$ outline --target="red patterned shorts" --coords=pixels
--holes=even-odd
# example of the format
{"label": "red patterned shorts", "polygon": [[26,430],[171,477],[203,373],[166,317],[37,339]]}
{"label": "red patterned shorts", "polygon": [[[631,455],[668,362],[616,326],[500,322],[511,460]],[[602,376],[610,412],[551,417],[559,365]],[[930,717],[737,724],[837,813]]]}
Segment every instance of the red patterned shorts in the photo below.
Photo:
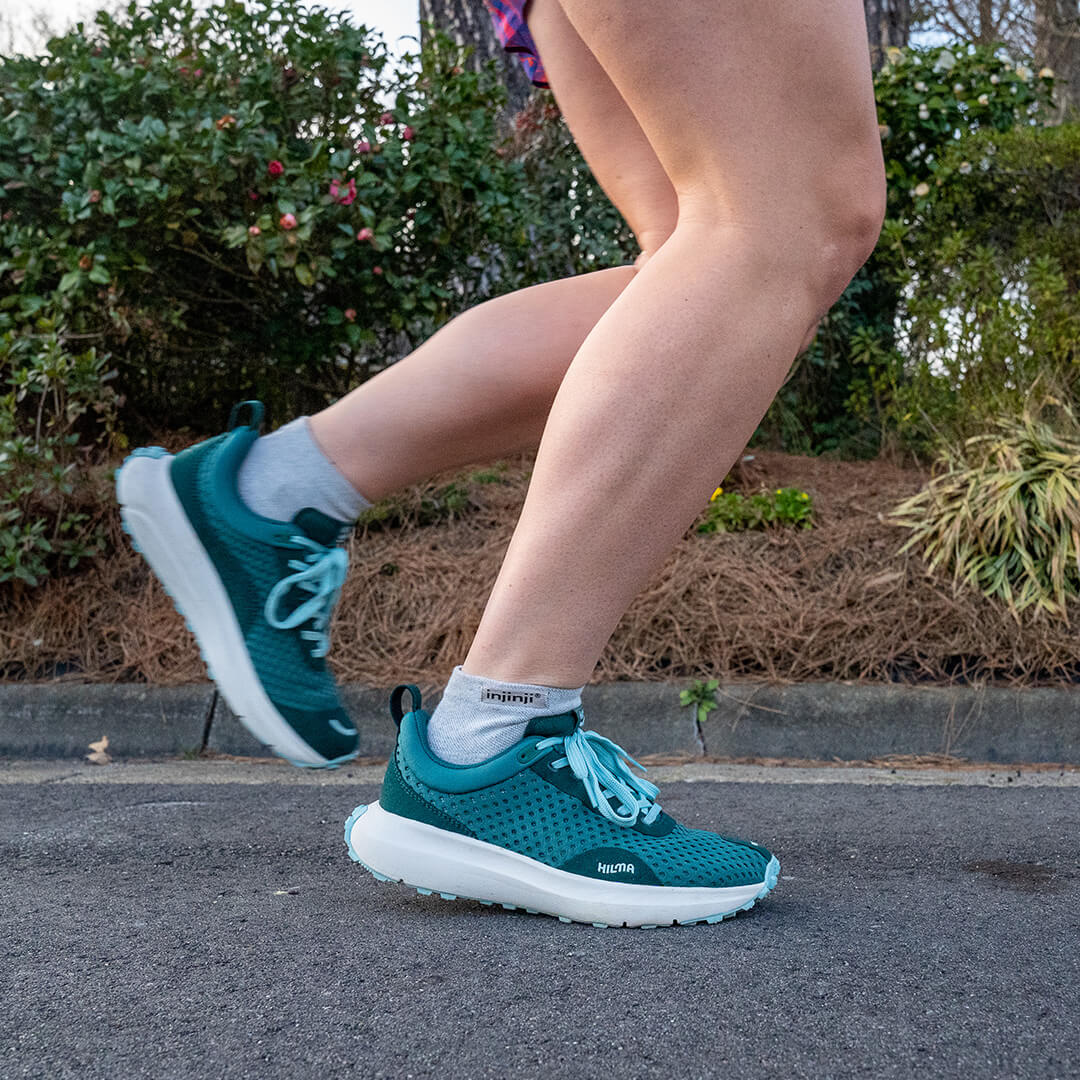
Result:
{"label": "red patterned shorts", "polygon": [[496,31],[506,51],[518,53],[527,75],[535,85],[548,89],[545,70],[533,38],[527,26],[524,10],[529,0],[486,0]]}

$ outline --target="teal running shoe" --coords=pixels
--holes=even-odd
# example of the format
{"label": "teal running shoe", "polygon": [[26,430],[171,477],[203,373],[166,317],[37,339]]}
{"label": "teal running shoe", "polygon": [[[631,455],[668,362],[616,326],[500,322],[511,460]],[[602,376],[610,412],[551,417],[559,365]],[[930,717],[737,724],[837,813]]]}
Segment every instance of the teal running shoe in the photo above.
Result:
{"label": "teal running shoe", "polygon": [[[417,687],[405,684],[392,691],[390,709],[399,728],[395,756],[389,763],[378,804],[359,806],[346,821],[345,838],[351,857],[380,880],[406,883],[424,894],[438,893],[446,899],[467,898],[598,926],[652,926],[718,922],[750,907],[770,892],[778,880],[779,861],[760,845],[678,825],[657,803],[658,788],[631,771],[632,760],[615,743],[583,728],[583,710],[533,719],[520,743],[477,765],[459,766],[438,759],[428,747],[427,717]],[[411,696],[412,710],[403,714],[401,702],[406,691]]]}
{"label": "teal running shoe", "polygon": [[115,485],[125,527],[195,634],[210,674],[228,705],[252,734],[275,753],[298,765],[328,768],[356,757],[358,734],[345,711],[325,660],[329,647],[328,626],[347,571],[347,556],[339,545],[351,527],[312,508],[302,509],[292,521],[276,521],[254,514],[237,495],[237,471],[260,432],[263,406],[254,400],[234,407],[227,432],[172,455],[158,446],[135,450],[118,471]]}

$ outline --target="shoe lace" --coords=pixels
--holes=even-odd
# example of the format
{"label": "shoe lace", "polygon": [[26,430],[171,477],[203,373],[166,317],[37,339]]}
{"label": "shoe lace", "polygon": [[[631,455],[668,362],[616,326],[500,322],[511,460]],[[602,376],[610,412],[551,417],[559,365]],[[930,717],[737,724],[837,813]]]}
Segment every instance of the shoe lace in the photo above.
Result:
{"label": "shoe lace", "polygon": [[[629,765],[645,769],[614,742],[594,732],[578,727],[570,735],[547,737],[536,744],[539,751],[562,743],[565,755],[552,762],[552,769],[568,767],[585,788],[592,806],[604,817],[616,824],[629,827],[640,821],[650,825],[662,811],[655,799],[660,791],[656,785],[634,774]],[[612,798],[618,807],[612,805]]]}
{"label": "shoe lace", "polygon": [[[330,644],[328,626],[347,572],[348,560],[345,551],[338,547],[328,548],[300,535],[291,538],[298,544],[310,550],[301,558],[289,560],[288,567],[293,573],[281,578],[270,591],[264,609],[265,618],[270,626],[277,629],[292,629],[311,620],[312,628],[301,630],[300,637],[315,643],[311,651],[312,657],[323,657],[328,653]],[[288,612],[279,612],[282,600],[293,587],[312,594]]]}

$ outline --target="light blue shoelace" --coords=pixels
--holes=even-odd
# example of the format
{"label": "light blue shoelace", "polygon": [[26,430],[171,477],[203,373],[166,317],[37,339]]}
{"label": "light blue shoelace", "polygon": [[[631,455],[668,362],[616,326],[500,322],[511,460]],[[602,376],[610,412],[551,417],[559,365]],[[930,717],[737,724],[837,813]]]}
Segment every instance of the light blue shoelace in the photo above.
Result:
{"label": "light blue shoelace", "polygon": [[[661,807],[655,800],[659,792],[658,786],[632,773],[629,765],[644,768],[614,742],[594,732],[578,727],[568,736],[555,736],[544,739],[537,743],[538,750],[562,744],[566,755],[552,762],[552,767],[557,769],[569,766],[573,774],[584,786],[593,807],[604,817],[616,824],[629,827],[641,820],[645,824],[651,824],[661,812]],[[616,800],[619,810],[611,804],[611,799]]]}
{"label": "light blue shoelace", "polygon": [[[298,534],[293,541],[311,549],[303,558],[290,560],[287,567],[295,572],[278,581],[268,595],[264,610],[265,617],[269,625],[277,629],[292,629],[311,619],[313,626],[300,632],[300,637],[315,643],[311,651],[312,657],[324,657],[330,646],[328,625],[347,572],[348,558],[343,549],[335,547],[328,549]],[[312,594],[292,611],[282,615],[277,610],[282,598],[294,587]]]}

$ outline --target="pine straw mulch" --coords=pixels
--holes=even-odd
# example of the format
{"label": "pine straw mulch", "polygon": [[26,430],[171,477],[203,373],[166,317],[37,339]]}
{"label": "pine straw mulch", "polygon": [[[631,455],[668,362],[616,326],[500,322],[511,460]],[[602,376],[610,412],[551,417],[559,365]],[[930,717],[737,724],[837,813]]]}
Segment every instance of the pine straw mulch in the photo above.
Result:
{"label": "pine straw mulch", "polygon": [[[967,590],[955,594],[948,579],[927,576],[918,557],[896,555],[905,534],[880,516],[923,484],[924,473],[882,462],[845,462],[756,451],[755,460],[738,471],[737,486],[745,491],[791,485],[811,492],[817,517],[814,530],[700,535],[691,530],[624,616],[598,666],[594,681],[717,678],[724,680],[984,683],[1002,685],[1069,685],[1080,681],[1080,650],[1074,628],[1028,612],[1019,619]],[[470,508],[455,520],[434,525],[361,533],[351,541],[351,570],[334,628],[333,666],[339,679],[383,688],[403,680],[436,687],[465,655],[524,496],[530,462],[526,456],[509,464],[498,482],[469,481]],[[81,681],[144,681],[165,686],[206,679],[195,645],[171,603],[123,538],[117,519],[111,519],[112,553],[81,574],[0,601],[0,676],[10,680],[60,677]]]}

